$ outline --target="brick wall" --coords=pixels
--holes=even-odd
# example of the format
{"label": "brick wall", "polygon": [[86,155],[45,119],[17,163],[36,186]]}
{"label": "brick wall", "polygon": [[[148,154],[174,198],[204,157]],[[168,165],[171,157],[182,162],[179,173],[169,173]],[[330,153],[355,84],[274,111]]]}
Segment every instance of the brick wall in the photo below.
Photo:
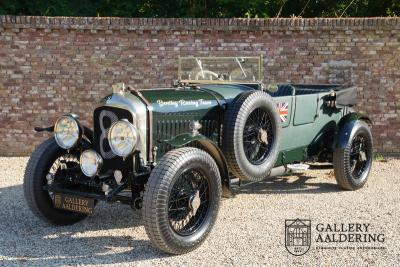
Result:
{"label": "brick wall", "polygon": [[318,83],[336,83],[351,82],[359,87],[359,103],[356,109],[371,116],[375,123],[373,129],[376,150],[383,152],[400,153],[400,18],[314,19],[141,19],[103,18],[26,17],[0,16],[0,155],[27,155],[47,134],[36,134],[32,127],[52,125],[57,117],[67,112],[77,113],[85,123],[91,124],[92,110],[100,98],[110,92],[110,85],[121,80],[138,88],[146,88],[169,85],[176,76],[178,56],[193,55],[264,55],[264,74],[266,82]]}

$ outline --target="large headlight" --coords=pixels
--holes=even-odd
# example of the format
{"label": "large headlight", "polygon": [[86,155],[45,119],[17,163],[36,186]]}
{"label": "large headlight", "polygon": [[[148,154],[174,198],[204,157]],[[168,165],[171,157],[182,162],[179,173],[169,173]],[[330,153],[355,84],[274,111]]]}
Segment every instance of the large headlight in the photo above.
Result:
{"label": "large headlight", "polygon": [[92,150],[86,150],[81,154],[80,161],[80,166],[82,171],[85,175],[89,177],[93,177],[99,173],[101,169],[103,161],[100,155],[96,152]]}
{"label": "large headlight", "polygon": [[112,149],[113,153],[119,156],[124,157],[128,156],[133,153],[136,148],[138,141],[139,137],[138,132],[135,126],[134,126],[129,122],[125,120],[121,120],[114,123],[111,127],[109,131],[109,136],[108,136],[110,148]]}
{"label": "large headlight", "polygon": [[54,133],[55,139],[57,143],[61,148],[68,149],[76,145],[80,139],[82,135],[82,131],[80,126],[78,122],[74,116],[70,114],[66,115],[65,115],[58,119],[55,125],[54,129]]}

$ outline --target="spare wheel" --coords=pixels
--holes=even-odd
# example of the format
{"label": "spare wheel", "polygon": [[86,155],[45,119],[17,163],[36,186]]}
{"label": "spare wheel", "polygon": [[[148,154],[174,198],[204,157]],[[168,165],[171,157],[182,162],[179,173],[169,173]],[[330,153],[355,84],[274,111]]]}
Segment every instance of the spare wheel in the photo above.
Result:
{"label": "spare wheel", "polygon": [[278,156],[281,136],[281,129],[279,116],[276,107],[276,105],[271,96],[262,91],[250,91],[237,96],[228,107],[224,120],[222,148],[226,157],[228,166],[231,173],[242,180],[258,181],[268,176],[271,170],[274,166]]}

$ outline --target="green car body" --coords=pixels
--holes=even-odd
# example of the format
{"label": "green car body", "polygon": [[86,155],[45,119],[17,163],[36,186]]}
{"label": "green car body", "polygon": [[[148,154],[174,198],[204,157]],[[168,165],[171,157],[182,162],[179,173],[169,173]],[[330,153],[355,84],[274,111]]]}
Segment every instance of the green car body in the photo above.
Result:
{"label": "green car body", "polygon": [[[153,125],[154,130],[153,143],[161,143],[158,158],[168,151],[164,144],[170,144],[176,147],[184,145],[193,137],[189,128],[189,123],[194,120],[205,126],[199,132],[212,142],[218,144],[221,137],[221,127],[226,106],[230,104],[241,93],[254,89],[250,87],[241,85],[223,85],[198,85],[194,87],[153,90],[145,90],[141,91],[151,104],[155,119]],[[287,105],[287,112],[286,121],[281,122],[283,136],[280,151],[279,159],[275,165],[279,166],[297,161],[304,161],[314,156],[318,146],[322,151],[321,137],[328,134],[335,136],[336,127],[341,119],[350,112],[347,108],[340,109],[328,107],[322,98],[330,95],[330,90],[339,86],[320,86],[326,91],[300,95],[296,95],[296,87],[291,85],[280,85],[280,87],[293,87],[294,95],[272,97],[278,106],[280,102]],[[185,134],[188,139],[179,141],[176,139]],[[311,85],[311,88],[319,87]]]}
{"label": "green car body", "polygon": [[[96,201],[117,202],[130,205],[134,209],[144,209],[145,228],[151,240],[158,248],[169,253],[180,254],[194,249],[204,241],[215,220],[221,194],[226,197],[231,196],[231,183],[233,179],[256,181],[288,172],[305,162],[324,162],[332,165],[339,186],[347,190],[357,190],[366,183],[372,162],[372,137],[369,127],[372,123],[368,117],[356,112],[352,108],[356,103],[356,87],[329,84],[317,85],[282,84],[265,87],[261,79],[261,58],[242,57],[228,58],[210,58],[217,63],[207,66],[207,58],[191,58],[187,62],[180,59],[179,80],[173,87],[141,90],[122,84],[112,85],[112,93],[102,99],[93,114],[93,127],[83,126],[74,114],[63,115],[53,127],[37,128],[38,131],[54,131],[54,137],[41,144],[34,152],[28,164],[25,176],[24,189],[28,203],[35,214],[51,223],[64,225],[74,223],[84,218],[80,211],[92,211]],[[66,199],[75,203],[91,203],[84,207],[74,204],[65,206]],[[227,61],[229,72],[222,67]],[[62,208],[68,212],[59,213]]]}
{"label": "green car body", "polygon": [[[224,188],[225,192],[229,192],[229,174],[221,148],[222,128],[224,117],[224,113],[229,105],[242,93],[255,90],[262,90],[260,84],[216,84],[197,84],[181,87],[140,90],[140,94],[148,101],[153,117],[152,126],[152,149],[157,148],[155,162],[171,149],[189,145],[196,142],[201,142],[210,146],[214,146],[213,157],[219,161],[221,167],[228,176],[225,177]],[[340,140],[340,130],[347,123],[358,120],[364,120],[370,124],[372,123],[368,117],[353,111],[349,106],[330,107],[331,94],[343,90],[356,92],[354,87],[344,87],[340,85],[313,85],[279,84],[276,92],[270,93],[279,110],[279,105],[284,106],[286,111],[281,121],[282,133],[282,140],[279,151],[279,155],[275,165],[276,167],[298,162],[313,161],[318,162],[332,162],[331,155],[336,146],[347,143]],[[120,93],[114,93],[103,100],[102,105],[118,106],[125,107],[119,103]],[[190,128],[190,123],[197,120],[203,126],[195,135]],[[131,91],[121,93],[130,95]]]}

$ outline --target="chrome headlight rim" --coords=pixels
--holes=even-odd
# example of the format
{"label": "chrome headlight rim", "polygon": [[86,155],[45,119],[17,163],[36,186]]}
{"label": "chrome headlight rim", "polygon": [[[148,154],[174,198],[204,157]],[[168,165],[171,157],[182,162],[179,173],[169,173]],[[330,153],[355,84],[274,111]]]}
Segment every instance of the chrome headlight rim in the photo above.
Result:
{"label": "chrome headlight rim", "polygon": [[[78,116],[74,114],[70,113],[64,115],[57,119],[56,123],[54,125],[54,137],[57,144],[62,148],[67,150],[70,149],[74,147],[78,144],[82,137],[83,133],[82,127],[79,122],[78,120]],[[57,129],[62,119],[67,119],[71,121],[74,125],[75,131],[77,135],[73,144],[69,145],[67,145],[61,141],[57,131]]]}
{"label": "chrome headlight rim", "polygon": [[[122,119],[122,120],[117,121],[112,124],[108,132],[108,137],[109,145],[113,153],[118,156],[123,157],[127,157],[131,155],[136,149],[139,143],[139,133],[137,128],[130,122],[126,119]],[[113,131],[117,125],[122,124],[123,124],[128,127],[128,128],[131,132],[135,140],[135,141],[132,147],[128,153],[123,154],[118,151],[113,145],[112,140]]]}
{"label": "chrome headlight rim", "polygon": [[[85,150],[81,153],[79,162],[82,173],[86,176],[92,178],[90,177],[94,177],[99,174],[103,165],[103,159],[95,150],[91,149],[86,149],[88,150]],[[90,173],[83,167],[85,166],[83,161],[86,154],[89,154],[87,153],[91,153],[92,157],[94,154],[95,159],[94,166],[96,167],[94,172],[90,172]]]}

